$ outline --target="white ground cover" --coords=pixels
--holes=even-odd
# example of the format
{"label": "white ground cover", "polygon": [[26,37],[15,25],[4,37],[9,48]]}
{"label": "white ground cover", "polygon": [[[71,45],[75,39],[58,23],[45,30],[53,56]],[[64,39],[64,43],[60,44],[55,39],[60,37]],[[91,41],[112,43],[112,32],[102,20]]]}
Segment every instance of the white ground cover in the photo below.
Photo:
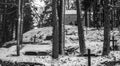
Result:
{"label": "white ground cover", "polygon": [[[51,36],[52,34],[52,27],[43,27],[45,28],[34,29],[29,31],[24,34],[23,35],[23,42],[33,42],[33,38],[36,34],[37,39],[36,37],[36,42],[40,42],[37,44],[28,44],[22,45],[20,52],[21,55],[17,57],[18,56],[11,56],[12,54],[16,54],[16,46],[14,45],[8,48],[0,48],[0,59],[2,59],[3,61],[7,61],[16,62],[14,61],[21,62],[36,62],[45,64],[47,66],[51,66],[52,58],[49,56],[27,56],[23,54],[24,52],[29,51],[36,51],[34,52],[38,51],[41,52],[39,51],[49,52],[47,51],[52,51],[52,41],[50,40],[45,40],[47,36]],[[101,55],[102,51],[103,43],[101,40],[103,40],[103,30],[91,30],[95,28],[89,28],[87,33],[87,35],[85,30],[84,34],[85,32],[85,39],[86,49],[91,49],[91,52],[92,54]],[[65,49],[74,48],[78,48],[76,51],[79,55],[79,47],[78,39],[77,28],[76,26],[72,26],[66,25],[65,28],[66,35],[65,36]],[[71,56],[61,56],[59,57],[59,61],[56,61],[58,65],[56,65],[56,66],[60,65],[58,66],[87,66],[87,57],[77,57],[73,55],[69,55]],[[120,61],[120,51],[111,51],[109,55],[110,56],[105,57],[101,56],[96,57],[92,57],[91,62],[92,65],[90,66],[105,66],[102,64],[100,64],[104,62],[115,61],[113,60],[118,61]],[[115,38],[115,39],[119,41],[117,41],[118,46],[120,42],[119,37],[120,39],[119,33],[120,32],[116,30],[114,31],[115,32],[111,31],[111,36],[114,32]],[[16,41],[11,41],[7,43],[6,44],[16,43]],[[44,44],[42,43],[47,43],[50,45],[41,45],[39,44]]]}

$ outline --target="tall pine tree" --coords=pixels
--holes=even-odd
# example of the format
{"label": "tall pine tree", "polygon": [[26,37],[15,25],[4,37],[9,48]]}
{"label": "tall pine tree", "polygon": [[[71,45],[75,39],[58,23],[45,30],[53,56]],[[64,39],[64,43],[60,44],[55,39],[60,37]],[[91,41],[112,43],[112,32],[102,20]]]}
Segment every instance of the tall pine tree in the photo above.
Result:
{"label": "tall pine tree", "polygon": [[82,56],[85,52],[85,45],[84,36],[84,32],[82,24],[81,15],[81,7],[80,2],[81,4],[80,0],[76,0],[77,12],[77,18],[78,30],[79,41],[80,51],[80,52]]}
{"label": "tall pine tree", "polygon": [[53,59],[57,59],[58,58],[59,50],[59,25],[57,11],[57,0],[53,0],[52,3],[52,12],[53,22],[52,26],[53,24],[53,46],[52,51],[53,51],[52,55]]}
{"label": "tall pine tree", "polygon": [[109,0],[105,0],[102,2],[104,2],[103,6],[104,12],[104,38],[103,51],[103,55],[108,55],[110,51],[110,18],[109,14],[110,16],[109,7]]}

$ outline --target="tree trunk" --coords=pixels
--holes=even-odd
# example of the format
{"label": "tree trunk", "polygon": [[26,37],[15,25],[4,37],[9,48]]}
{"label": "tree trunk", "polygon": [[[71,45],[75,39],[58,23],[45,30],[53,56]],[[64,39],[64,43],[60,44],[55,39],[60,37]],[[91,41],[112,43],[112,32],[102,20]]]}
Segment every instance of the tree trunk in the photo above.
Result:
{"label": "tree trunk", "polygon": [[68,4],[68,11],[70,7],[70,5],[69,0],[66,1],[68,1],[67,6]]}
{"label": "tree trunk", "polygon": [[88,19],[87,12],[87,8],[85,11],[85,25],[87,28],[88,24],[88,20],[87,17]]}
{"label": "tree trunk", "polygon": [[97,6],[96,8],[97,2],[97,0],[94,0],[93,11],[93,17],[94,27],[97,27],[97,12],[96,10]]}
{"label": "tree trunk", "polygon": [[24,0],[20,0],[22,1],[21,4],[22,4],[21,7],[21,28],[20,33],[21,31],[20,36],[21,34],[20,38],[21,36],[20,40],[20,44],[22,44],[23,40],[23,26],[24,14]]}
{"label": "tree trunk", "polygon": [[[6,19],[7,15],[5,14],[3,14],[3,18],[2,23],[3,21],[2,25],[3,33],[2,43],[5,43],[7,40],[7,32],[6,34],[7,30],[7,27],[6,29],[7,25]],[[6,13],[6,11],[7,5],[4,5],[4,13]],[[2,2],[6,3],[8,1],[5,0]]]}
{"label": "tree trunk", "polygon": [[52,3],[53,4],[52,7],[53,9],[52,10],[53,24],[53,46],[52,51],[53,51],[52,55],[53,59],[57,59],[58,58],[59,50],[59,24],[58,20],[57,16],[58,18],[57,13],[57,0],[53,0]]}
{"label": "tree trunk", "polygon": [[[64,50],[65,38],[65,32],[64,34],[65,29],[64,24],[65,20],[64,22],[65,18],[65,0],[60,0],[60,11],[59,9],[60,13],[59,20],[59,54],[64,55]],[[59,13],[59,12],[58,12],[58,13]]]}
{"label": "tree trunk", "polygon": [[110,19],[109,14],[110,16],[109,12],[108,3],[109,5],[109,0],[104,0],[104,7],[103,5],[104,11],[104,20],[105,18],[104,23],[104,38],[103,51],[103,55],[108,55],[110,51]]}
{"label": "tree trunk", "polygon": [[2,47],[2,35],[3,37],[2,32],[2,15],[0,15],[0,47]]}
{"label": "tree trunk", "polygon": [[18,7],[18,28],[17,32],[18,30],[17,35],[17,56],[21,55],[20,54],[20,46],[21,34],[21,0],[19,0]]}
{"label": "tree trunk", "polygon": [[91,27],[91,21],[92,23],[91,18],[91,7],[89,10],[89,22],[88,27]]}
{"label": "tree trunk", "polygon": [[82,56],[85,52],[85,46],[84,35],[84,31],[82,26],[81,15],[81,7],[80,2],[81,4],[80,0],[76,0],[77,12],[77,18],[78,30],[79,41],[80,51],[80,52]]}

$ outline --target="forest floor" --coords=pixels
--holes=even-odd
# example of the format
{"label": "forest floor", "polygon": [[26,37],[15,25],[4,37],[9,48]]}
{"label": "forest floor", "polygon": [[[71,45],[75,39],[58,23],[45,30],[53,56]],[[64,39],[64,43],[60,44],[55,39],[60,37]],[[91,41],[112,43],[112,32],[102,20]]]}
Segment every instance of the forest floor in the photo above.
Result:
{"label": "forest floor", "polygon": [[[52,50],[52,27],[46,27],[35,29],[33,29],[23,34],[23,43],[20,48],[20,56],[16,56],[16,41],[10,41],[5,43],[1,49],[0,47],[0,62],[1,66],[15,66],[20,65],[18,66],[27,65],[31,65],[46,66],[51,66],[53,63],[56,66],[88,66],[88,57],[78,56],[80,52],[79,49],[78,34],[78,30],[76,26],[65,25],[65,55],[63,56],[60,55],[58,59],[59,60],[55,60],[51,58]],[[91,49],[91,53],[97,55],[99,56],[97,56],[91,57],[91,66],[120,66],[120,34],[118,29],[114,29],[114,30],[110,32],[110,34],[115,36],[115,40],[117,40],[116,44],[115,42],[116,47],[114,51],[112,49],[112,42],[110,43],[111,49],[111,50],[108,56],[101,56],[102,52],[103,44],[103,30],[102,28],[98,30],[94,28],[87,28],[87,32],[85,27],[84,26],[84,31],[85,39],[86,49]]]}

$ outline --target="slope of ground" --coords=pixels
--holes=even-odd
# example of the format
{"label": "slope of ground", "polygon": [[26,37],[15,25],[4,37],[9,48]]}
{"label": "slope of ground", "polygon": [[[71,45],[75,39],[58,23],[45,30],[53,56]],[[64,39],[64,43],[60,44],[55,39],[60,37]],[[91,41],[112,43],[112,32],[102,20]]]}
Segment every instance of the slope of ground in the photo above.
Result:
{"label": "slope of ground", "polygon": [[[24,34],[23,35],[23,42],[26,42],[26,44],[22,44],[21,47],[20,56],[15,56],[16,54],[16,41],[12,41],[5,43],[4,48],[0,48],[0,60],[1,58],[2,62],[4,61],[8,61],[13,63],[17,62],[18,64],[22,62],[38,63],[42,64],[46,66],[51,66],[52,61],[53,61],[51,57],[52,45],[52,27],[42,27],[44,28],[34,29],[29,31]],[[58,62],[56,66],[87,66],[87,57],[78,57],[75,55],[79,55],[79,51],[78,34],[77,27],[75,26],[66,25],[65,28],[65,34],[66,32],[65,39],[65,51],[67,54],[67,56],[61,56],[59,57],[59,61],[54,60],[57,62]],[[84,29],[86,49],[91,49],[92,54],[101,55],[102,51],[103,43],[101,40],[103,40],[103,30],[97,30],[93,28],[88,28],[87,35],[86,33],[86,29]],[[104,66],[110,62],[112,63],[114,61],[119,62],[115,64],[118,64],[119,66],[120,56],[120,51],[110,51],[112,52],[108,55],[110,56],[102,57],[104,56],[92,57],[91,63],[92,61],[92,65],[90,66]],[[111,35],[114,34],[117,41],[117,43],[116,43],[119,47],[120,42],[119,38],[120,40],[119,31],[117,30],[113,30],[115,31],[111,31]],[[25,55],[26,52],[35,52],[33,53],[38,54],[40,52],[45,52],[49,54],[45,56],[37,55]],[[5,48],[5,47],[9,45],[10,45],[9,47]],[[34,43],[34,39],[36,40]],[[112,47],[112,42],[111,45]]]}

